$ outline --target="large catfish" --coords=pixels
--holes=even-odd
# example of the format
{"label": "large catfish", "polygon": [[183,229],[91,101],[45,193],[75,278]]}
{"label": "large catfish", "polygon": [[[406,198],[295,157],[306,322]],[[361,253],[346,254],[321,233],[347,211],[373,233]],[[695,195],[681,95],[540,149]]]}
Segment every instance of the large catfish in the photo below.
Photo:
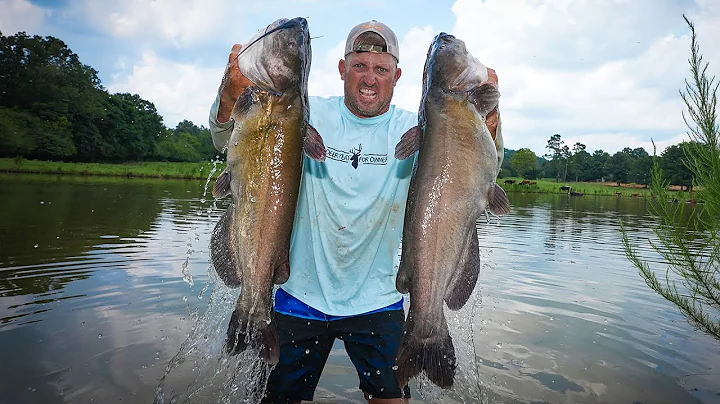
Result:
{"label": "large catfish", "polygon": [[237,61],[241,71],[251,84],[241,93],[232,111],[234,128],[227,144],[227,169],[217,178],[212,194],[217,198],[232,195],[232,203],[217,224],[211,237],[210,247],[211,259],[220,278],[230,287],[242,287],[228,326],[225,349],[235,355],[249,347],[260,348],[261,356],[271,364],[277,363],[279,356],[279,343],[271,316],[273,284],[283,284],[289,277],[289,244],[298,196],[302,168],[303,144],[307,139],[309,112],[307,90],[308,74],[311,62],[311,48],[307,21],[302,18],[278,20],[256,34],[241,51]]}
{"label": "large catfish", "polygon": [[397,158],[406,158],[418,149],[418,161],[410,185],[403,231],[401,260],[396,283],[398,292],[410,294],[410,307],[402,341],[396,357],[396,378],[400,386],[405,386],[410,378],[423,371],[432,382],[444,389],[453,386],[456,365],[455,352],[443,311],[443,300],[452,311],[462,308],[473,292],[480,270],[479,247],[476,220],[488,210],[499,216],[510,212],[506,194],[496,183],[503,148],[501,136],[494,139],[486,124],[486,116],[497,107],[500,95],[496,85],[488,82],[488,69],[469,53],[463,41],[442,32],[431,43],[425,65],[418,131],[407,133],[396,147]]}

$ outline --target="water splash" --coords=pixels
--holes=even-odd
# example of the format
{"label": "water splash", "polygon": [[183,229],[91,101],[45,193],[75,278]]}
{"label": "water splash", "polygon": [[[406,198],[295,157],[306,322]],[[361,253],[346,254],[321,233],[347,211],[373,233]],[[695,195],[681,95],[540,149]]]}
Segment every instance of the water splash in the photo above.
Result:
{"label": "water splash", "polygon": [[477,287],[467,302],[459,311],[453,311],[444,306],[444,311],[449,330],[455,349],[457,367],[453,387],[445,391],[430,381],[424,371],[416,376],[416,389],[425,403],[488,403],[488,398],[486,386],[481,379],[479,370],[477,366],[478,358],[475,349],[475,335],[480,332],[477,328],[480,323],[477,315],[480,311],[480,307],[482,303],[482,295]]}
{"label": "water splash", "polygon": [[262,399],[272,367],[259,357],[258,349],[248,349],[237,355],[231,356],[226,354],[224,348],[227,326],[233,305],[240,293],[240,289],[232,289],[225,287],[210,267],[209,272],[211,280],[207,283],[213,287],[206,311],[194,319],[194,324],[187,338],[182,344],[178,352],[169,362],[156,390],[155,404],[175,403],[179,404],[203,402],[258,404]]}
{"label": "water splash", "polygon": [[[156,389],[154,404],[175,404],[204,402],[229,403],[259,403],[262,399],[272,367],[259,357],[259,351],[255,349],[248,349],[237,355],[229,356],[224,349],[227,327],[234,304],[241,292],[240,288],[234,289],[228,288],[218,277],[211,263],[207,268],[208,280],[197,297],[201,299],[210,291],[207,308],[202,314],[186,305],[193,322],[193,327],[177,353],[169,362],[165,372]],[[182,272],[183,278],[191,287],[194,285],[189,267],[190,257],[193,251],[191,239],[187,244],[188,249]],[[213,162],[213,167],[205,183],[200,204],[209,203],[206,199],[211,179],[218,169],[217,165],[220,161],[216,158]],[[210,215],[217,207],[215,199],[209,208],[202,210],[203,214]]]}

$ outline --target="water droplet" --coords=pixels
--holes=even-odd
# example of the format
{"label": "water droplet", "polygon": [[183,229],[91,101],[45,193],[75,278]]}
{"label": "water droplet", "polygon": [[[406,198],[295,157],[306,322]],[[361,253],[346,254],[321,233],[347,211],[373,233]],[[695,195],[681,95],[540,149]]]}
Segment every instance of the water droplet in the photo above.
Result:
{"label": "water droplet", "polygon": [[396,371],[398,368],[398,366],[396,365],[392,367],[392,370]]}
{"label": "water droplet", "polygon": [[98,334],[98,338],[102,338],[103,337],[102,334]]}
{"label": "water droplet", "polygon": [[310,352],[309,348],[308,350],[307,348],[305,351],[305,354],[309,354]]}
{"label": "water droplet", "polygon": [[38,248],[38,246],[40,245],[36,244],[35,243],[34,248]]}
{"label": "water droplet", "polygon": [[376,370],[376,374],[379,375],[381,374],[381,371],[380,370]]}
{"label": "water droplet", "polygon": [[501,342],[498,342],[496,346],[497,346],[498,349],[501,349],[503,345]]}

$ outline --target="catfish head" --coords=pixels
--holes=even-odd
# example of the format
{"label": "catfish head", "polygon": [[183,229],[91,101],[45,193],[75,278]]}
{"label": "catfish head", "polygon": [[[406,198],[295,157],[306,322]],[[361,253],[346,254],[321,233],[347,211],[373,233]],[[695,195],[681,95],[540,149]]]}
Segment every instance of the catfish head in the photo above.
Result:
{"label": "catfish head", "polygon": [[291,88],[297,88],[299,83],[301,87],[306,86],[311,58],[311,51],[310,38],[307,21],[303,18],[299,17],[291,19],[279,19],[269,25],[264,29],[257,32],[239,54],[238,61],[240,71],[251,81],[262,90],[275,95],[281,95]]}
{"label": "catfish head", "polygon": [[470,54],[464,42],[452,35],[442,32],[434,38],[429,49],[425,67],[425,74],[426,86],[432,85],[446,91],[457,93],[466,92],[488,80],[488,72],[486,67],[477,59]]}

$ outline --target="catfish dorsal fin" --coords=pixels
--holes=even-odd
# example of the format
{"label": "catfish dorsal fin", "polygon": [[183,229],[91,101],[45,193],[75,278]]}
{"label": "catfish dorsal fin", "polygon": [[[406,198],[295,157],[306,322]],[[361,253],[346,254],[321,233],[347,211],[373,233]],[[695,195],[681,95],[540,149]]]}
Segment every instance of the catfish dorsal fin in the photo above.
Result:
{"label": "catfish dorsal fin", "polygon": [[395,151],[395,157],[398,159],[403,160],[407,158],[417,151],[420,147],[421,140],[422,134],[418,126],[414,126],[404,133],[400,140],[396,146]]}
{"label": "catfish dorsal fin", "polygon": [[486,117],[498,104],[500,96],[499,91],[494,83],[486,82],[468,90],[468,100],[474,105],[481,116]]}

